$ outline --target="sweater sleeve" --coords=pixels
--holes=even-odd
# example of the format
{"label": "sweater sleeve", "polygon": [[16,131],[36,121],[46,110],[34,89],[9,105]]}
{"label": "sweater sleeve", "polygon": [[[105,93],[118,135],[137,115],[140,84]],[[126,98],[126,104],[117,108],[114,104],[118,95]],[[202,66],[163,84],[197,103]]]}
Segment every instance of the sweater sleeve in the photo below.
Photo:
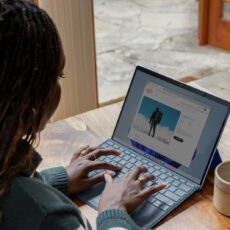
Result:
{"label": "sweater sleeve", "polygon": [[54,187],[66,195],[68,195],[68,182],[69,182],[67,173],[65,168],[63,167],[54,167],[56,168],[52,168],[41,171],[40,174],[42,177],[45,183],[50,185],[53,187]]}
{"label": "sweater sleeve", "polygon": [[141,230],[141,228],[136,225],[129,215],[125,212],[121,210],[117,209],[110,209],[112,210],[107,210],[101,213],[97,218],[97,229],[100,230],[108,230],[113,229],[126,230]]}

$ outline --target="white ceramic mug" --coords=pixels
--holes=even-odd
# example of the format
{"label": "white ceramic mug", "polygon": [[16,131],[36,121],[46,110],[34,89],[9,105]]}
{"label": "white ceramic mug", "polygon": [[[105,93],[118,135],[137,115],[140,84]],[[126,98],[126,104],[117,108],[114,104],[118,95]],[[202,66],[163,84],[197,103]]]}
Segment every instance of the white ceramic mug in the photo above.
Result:
{"label": "white ceramic mug", "polygon": [[230,216],[230,161],[226,161],[218,165],[215,170],[214,189],[214,194],[213,201],[214,205],[219,212],[227,216]]}

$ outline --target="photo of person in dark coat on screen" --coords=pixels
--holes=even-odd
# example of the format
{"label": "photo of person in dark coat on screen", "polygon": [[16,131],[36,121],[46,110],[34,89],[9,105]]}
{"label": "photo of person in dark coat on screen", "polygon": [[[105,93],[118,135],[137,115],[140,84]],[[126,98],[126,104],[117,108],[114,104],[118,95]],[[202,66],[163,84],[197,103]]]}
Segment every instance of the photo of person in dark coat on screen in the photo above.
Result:
{"label": "photo of person in dark coat on screen", "polygon": [[151,131],[152,133],[152,137],[154,137],[157,124],[159,124],[161,121],[163,114],[159,109],[158,106],[153,112],[151,116],[149,121],[150,127],[149,132],[149,136],[151,136]]}

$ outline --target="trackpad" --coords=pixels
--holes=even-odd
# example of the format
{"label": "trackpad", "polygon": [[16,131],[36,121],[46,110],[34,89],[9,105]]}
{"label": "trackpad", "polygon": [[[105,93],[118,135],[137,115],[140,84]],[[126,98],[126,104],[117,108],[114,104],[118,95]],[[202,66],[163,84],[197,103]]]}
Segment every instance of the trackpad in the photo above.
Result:
{"label": "trackpad", "polygon": [[146,202],[145,202],[135,210],[131,215],[132,218],[137,225],[143,228],[149,228],[153,226],[153,225],[157,220],[159,218],[162,216],[163,212],[162,210],[155,207]]}
{"label": "trackpad", "polygon": [[85,202],[91,206],[95,208],[97,208],[99,203],[100,197],[101,194],[104,189],[105,184],[104,181],[93,186],[89,189],[88,190],[77,194],[76,196],[81,200]]}

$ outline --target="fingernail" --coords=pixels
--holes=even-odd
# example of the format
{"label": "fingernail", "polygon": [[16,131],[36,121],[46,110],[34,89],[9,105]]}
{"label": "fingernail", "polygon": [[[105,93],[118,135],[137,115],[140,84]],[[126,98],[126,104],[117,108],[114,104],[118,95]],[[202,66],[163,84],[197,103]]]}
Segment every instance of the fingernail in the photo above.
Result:
{"label": "fingernail", "polygon": [[110,174],[106,173],[105,172],[104,176],[106,183],[111,182],[113,181],[112,176]]}
{"label": "fingernail", "polygon": [[105,172],[111,176],[114,176],[116,173],[113,171],[112,171]]}
{"label": "fingernail", "polygon": [[148,168],[144,165],[142,165],[142,168],[147,171],[148,171]]}
{"label": "fingernail", "polygon": [[105,180],[107,181],[109,177],[108,178],[108,174],[105,173],[104,176]]}
{"label": "fingernail", "polygon": [[166,186],[169,184],[166,182],[162,182],[161,185]]}

